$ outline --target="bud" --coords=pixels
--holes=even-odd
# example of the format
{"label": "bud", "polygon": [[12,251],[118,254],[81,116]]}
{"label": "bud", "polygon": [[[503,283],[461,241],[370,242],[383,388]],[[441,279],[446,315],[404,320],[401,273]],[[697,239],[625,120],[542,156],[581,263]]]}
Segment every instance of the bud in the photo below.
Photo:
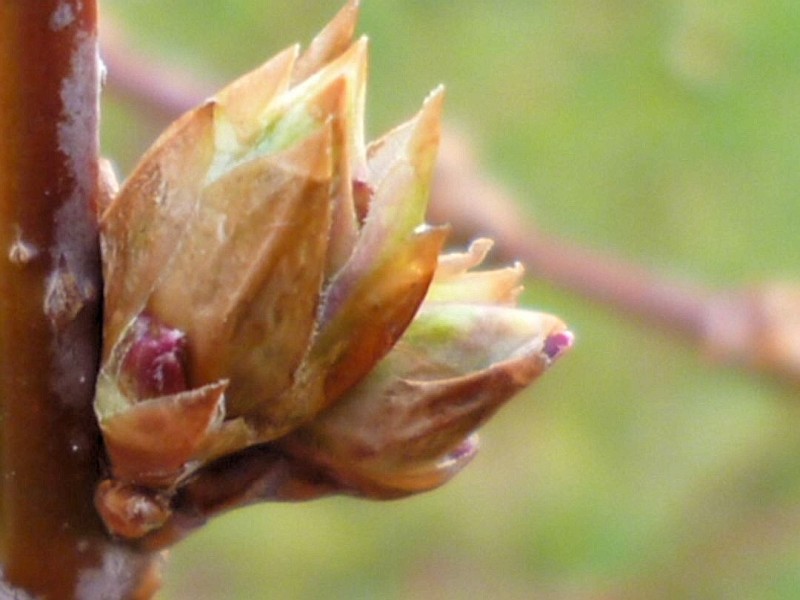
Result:
{"label": "bud", "polygon": [[427,297],[404,334],[377,367],[335,405],[282,442],[289,452],[325,468],[351,493],[385,499],[439,487],[468,463],[477,449],[476,430],[510,397],[538,377],[572,342],[571,335],[557,318],[539,313],[514,309],[512,305],[520,289],[521,267],[472,273],[465,270],[483,259],[491,244],[487,239],[474,242],[467,255],[443,255]]}
{"label": "bud", "polygon": [[[170,515],[169,500],[214,459],[233,456],[259,443],[332,474],[324,488],[377,497],[400,495],[435,487],[459,469],[474,451],[472,432],[509,396],[535,378],[570,341],[558,319],[513,308],[520,289],[521,266],[486,272],[469,271],[483,260],[491,242],[479,240],[466,253],[440,256],[448,228],[425,225],[425,211],[439,138],[443,91],[433,91],[414,118],[367,147],[363,138],[366,40],[352,41],[358,2],[351,1],[303,54],[291,47],[175,122],[149,150],[101,217],[101,235],[105,281],[104,351],[94,404],[109,455],[111,479],[104,483],[96,500],[112,532],[134,537],[156,529]],[[124,527],[138,490],[158,509]]]}

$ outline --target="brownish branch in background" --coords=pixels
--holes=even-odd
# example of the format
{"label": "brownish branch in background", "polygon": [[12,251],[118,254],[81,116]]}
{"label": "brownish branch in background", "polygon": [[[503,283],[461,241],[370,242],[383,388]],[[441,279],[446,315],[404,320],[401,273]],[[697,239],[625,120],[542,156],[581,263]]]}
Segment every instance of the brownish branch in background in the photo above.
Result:
{"label": "brownish branch in background", "polygon": [[577,245],[562,238],[544,233],[520,211],[514,198],[503,186],[487,175],[474,155],[470,141],[450,129],[444,139],[440,153],[439,170],[432,194],[431,218],[436,221],[447,221],[452,223],[458,235],[466,238],[487,235],[497,241],[497,249],[503,260],[520,260],[536,276],[588,298],[611,306],[628,314],[688,336],[695,336],[702,329],[706,307],[712,292],[702,287],[664,279],[644,268]]}
{"label": "brownish branch in background", "polygon": [[[445,132],[432,199],[430,214],[433,221],[450,223],[459,239],[487,236],[495,239],[497,252],[502,258],[522,261],[533,275],[587,299],[675,334],[701,348],[704,354],[719,362],[776,374],[792,382],[800,381],[800,308],[800,284],[778,283],[748,289],[718,291],[697,283],[670,279],[641,266],[541,231],[534,222],[519,211],[517,202],[503,186],[489,177],[473,154],[469,140],[450,130]],[[103,40],[103,53],[108,69],[109,92],[134,102],[149,116],[168,121],[195,105],[213,91],[213,86],[152,58],[143,60],[130,50],[117,30]]]}
{"label": "brownish branch in background", "polygon": [[101,31],[102,41],[101,56],[106,69],[106,84],[107,92],[116,97],[130,100],[149,117],[160,121],[165,125],[174,120],[177,116],[199,104],[205,98],[210,96],[220,87],[211,81],[205,81],[194,77],[183,69],[175,68],[153,57],[144,57],[137,53],[127,42],[118,26],[112,22],[104,21]]}
{"label": "brownish branch in background", "polygon": [[469,142],[451,131],[444,139],[440,157],[439,170],[432,196],[431,215],[435,221],[449,221],[459,235],[467,238],[484,235],[495,238],[499,253],[504,259],[521,260],[535,276],[640,321],[677,335],[699,347],[705,355],[715,361],[780,376],[793,383],[800,379],[800,284],[788,282],[774,282],[747,288],[718,291],[698,283],[668,278],[636,264],[543,232],[519,210],[517,202],[505,188],[487,175],[473,154]]}
{"label": "brownish branch in background", "polygon": [[99,83],[96,26],[96,2],[89,0],[16,0],[0,3],[0,269],[0,440],[0,517],[2,521],[0,597],[64,599],[148,598],[153,591],[150,580],[151,557],[117,544],[107,536],[93,508],[93,495],[98,475],[101,450],[92,400],[100,346],[99,313],[102,294],[96,221]]}

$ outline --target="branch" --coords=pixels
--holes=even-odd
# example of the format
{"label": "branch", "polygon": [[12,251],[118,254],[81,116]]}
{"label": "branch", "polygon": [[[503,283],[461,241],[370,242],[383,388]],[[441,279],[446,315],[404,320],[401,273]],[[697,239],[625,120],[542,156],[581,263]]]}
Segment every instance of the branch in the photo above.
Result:
{"label": "branch", "polygon": [[86,0],[11,0],[0,5],[0,249],[0,390],[2,455],[0,464],[2,537],[0,543],[4,582],[0,582],[1,597],[43,597],[54,599],[115,597],[148,598],[151,592],[152,558],[121,547],[108,538],[92,506],[99,465],[99,434],[91,405],[100,344],[99,318],[101,287],[95,209],[97,189],[98,75],[95,1]]}
{"label": "branch", "polygon": [[469,141],[450,130],[442,145],[438,176],[434,185],[431,216],[434,220],[450,222],[459,236],[467,238],[483,235],[494,237],[503,260],[521,260],[534,275],[592,300],[603,303],[648,322],[688,336],[695,336],[702,327],[706,306],[712,292],[698,285],[667,280],[639,266],[576,245],[569,241],[540,231],[532,220],[519,210],[518,203],[503,186],[486,175],[473,154]]}
{"label": "branch", "polygon": [[469,143],[451,131],[444,137],[430,213],[434,220],[450,222],[458,235],[468,238],[485,235],[496,239],[499,253],[505,260],[521,260],[535,276],[650,325],[659,327],[697,346],[710,358],[718,362],[779,376],[793,383],[800,381],[800,284],[773,282],[758,286],[729,290],[715,290],[701,284],[668,278],[617,257],[581,247],[570,241],[541,232],[532,220],[521,212],[516,201],[504,187],[487,176],[473,155]]}

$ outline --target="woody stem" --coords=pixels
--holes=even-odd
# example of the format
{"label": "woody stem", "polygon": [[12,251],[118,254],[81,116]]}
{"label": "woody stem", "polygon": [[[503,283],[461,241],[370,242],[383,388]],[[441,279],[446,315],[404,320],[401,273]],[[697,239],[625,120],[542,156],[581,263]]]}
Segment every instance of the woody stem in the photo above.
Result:
{"label": "woody stem", "polygon": [[99,310],[102,297],[96,223],[99,81],[95,0],[10,0],[0,4],[0,250],[0,557],[3,567],[0,596],[58,599],[113,597],[146,598],[151,594],[143,585],[153,557],[128,550],[107,537],[94,510],[93,499],[101,452],[98,431],[91,404],[100,343]]}

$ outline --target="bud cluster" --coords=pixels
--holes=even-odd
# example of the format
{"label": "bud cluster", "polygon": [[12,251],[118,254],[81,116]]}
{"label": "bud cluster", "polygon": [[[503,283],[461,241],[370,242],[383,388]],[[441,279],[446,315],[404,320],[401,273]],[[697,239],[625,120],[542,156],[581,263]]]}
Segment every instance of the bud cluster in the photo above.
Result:
{"label": "bud cluster", "polygon": [[97,505],[112,533],[138,538],[164,525],[182,488],[219,461],[258,446],[269,445],[289,461],[324,473],[324,490],[376,498],[401,496],[438,487],[466,464],[477,448],[476,430],[508,398],[535,379],[571,344],[571,336],[556,317],[517,308],[522,267],[477,271],[492,243],[478,239],[463,253],[441,254],[448,228],[426,225],[425,214],[439,137],[443,91],[434,90],[415,117],[371,144],[364,143],[363,122],[367,40],[352,40],[358,4],[351,1],[302,54],[292,46],[175,122],[149,150],[102,216],[101,231],[106,288],[103,360],[94,403],[109,457],[109,478],[98,488]]}

